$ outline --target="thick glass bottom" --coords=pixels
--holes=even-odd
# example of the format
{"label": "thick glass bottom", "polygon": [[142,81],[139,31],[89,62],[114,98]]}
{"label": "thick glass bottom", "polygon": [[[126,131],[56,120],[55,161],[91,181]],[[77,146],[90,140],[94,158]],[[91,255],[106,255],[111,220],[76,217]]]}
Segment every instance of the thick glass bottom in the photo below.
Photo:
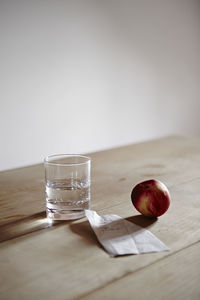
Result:
{"label": "thick glass bottom", "polygon": [[51,220],[68,220],[77,219],[85,217],[85,212],[82,208],[82,210],[64,210],[48,209],[47,207],[46,212],[47,218]]}

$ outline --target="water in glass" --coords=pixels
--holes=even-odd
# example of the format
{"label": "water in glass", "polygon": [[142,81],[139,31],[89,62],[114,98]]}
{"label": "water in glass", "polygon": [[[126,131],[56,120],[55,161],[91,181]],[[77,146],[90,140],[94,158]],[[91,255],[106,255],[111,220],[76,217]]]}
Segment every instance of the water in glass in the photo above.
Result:
{"label": "water in glass", "polygon": [[90,196],[90,182],[79,179],[69,178],[71,179],[59,179],[55,181],[51,181],[47,180],[46,185],[46,205],[47,217],[50,219],[57,220],[74,219],[82,217],[85,215],[84,210],[89,208]]}

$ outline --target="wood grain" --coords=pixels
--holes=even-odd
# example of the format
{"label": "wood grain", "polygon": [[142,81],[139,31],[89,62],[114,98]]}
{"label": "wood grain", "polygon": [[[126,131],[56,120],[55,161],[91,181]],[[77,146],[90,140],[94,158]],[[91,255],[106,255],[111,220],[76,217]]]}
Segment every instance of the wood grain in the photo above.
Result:
{"label": "wood grain", "polygon": [[[89,154],[92,159],[92,208],[100,214],[114,213],[148,229],[164,242],[170,248],[170,252],[155,253],[142,255],[133,255],[115,258],[111,258],[101,247],[85,218],[74,221],[56,222],[50,225],[45,214],[44,173],[42,164],[3,172],[0,174],[0,299],[101,299],[105,296],[109,299],[125,299],[131,294],[137,299],[144,299],[139,292],[142,287],[143,280],[149,284],[147,291],[157,299],[197,299],[199,292],[199,252],[198,242],[200,238],[199,224],[200,220],[200,140],[194,138],[178,137],[168,137],[152,141]],[[141,216],[133,207],[130,200],[130,194],[133,187],[136,183],[151,178],[155,178],[164,182],[169,188],[171,195],[171,206],[166,214],[154,221]],[[139,286],[135,290],[132,286]],[[160,292],[159,283],[162,288]]]}
{"label": "wood grain", "polygon": [[134,298],[142,300],[149,299],[165,300],[165,299],[200,300],[200,290],[199,286],[200,272],[200,244],[199,242],[195,244],[173,254],[175,255],[170,255],[145,268],[142,268],[136,272],[132,273],[128,273],[119,279],[114,280],[108,284],[87,294],[79,299],[84,300],[110,299],[117,300]]}

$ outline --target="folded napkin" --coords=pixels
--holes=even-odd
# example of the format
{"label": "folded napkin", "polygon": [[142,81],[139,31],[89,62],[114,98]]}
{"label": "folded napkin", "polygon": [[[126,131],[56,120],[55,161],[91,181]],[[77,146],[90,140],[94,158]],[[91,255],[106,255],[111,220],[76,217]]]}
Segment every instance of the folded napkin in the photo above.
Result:
{"label": "folded napkin", "polygon": [[85,214],[87,218],[99,241],[108,253],[112,256],[116,256],[130,254],[135,254],[155,252],[168,251],[169,249],[165,244],[149,231],[120,217],[121,216],[111,214],[107,215],[99,216],[95,211],[91,210],[85,210]]}

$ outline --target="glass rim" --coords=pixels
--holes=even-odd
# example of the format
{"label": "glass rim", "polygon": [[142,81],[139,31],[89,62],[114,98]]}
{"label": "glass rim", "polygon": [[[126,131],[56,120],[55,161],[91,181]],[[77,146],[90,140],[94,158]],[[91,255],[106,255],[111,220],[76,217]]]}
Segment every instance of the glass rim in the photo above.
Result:
{"label": "glass rim", "polygon": [[[44,164],[58,166],[77,166],[81,165],[88,164],[88,162],[91,162],[91,158],[89,156],[80,154],[52,154],[54,155],[49,155],[44,158]],[[66,163],[59,163],[48,161],[48,159],[52,158],[56,157],[54,158],[59,157],[62,159],[63,157],[63,159],[67,157],[77,157],[87,159],[83,162]]]}

